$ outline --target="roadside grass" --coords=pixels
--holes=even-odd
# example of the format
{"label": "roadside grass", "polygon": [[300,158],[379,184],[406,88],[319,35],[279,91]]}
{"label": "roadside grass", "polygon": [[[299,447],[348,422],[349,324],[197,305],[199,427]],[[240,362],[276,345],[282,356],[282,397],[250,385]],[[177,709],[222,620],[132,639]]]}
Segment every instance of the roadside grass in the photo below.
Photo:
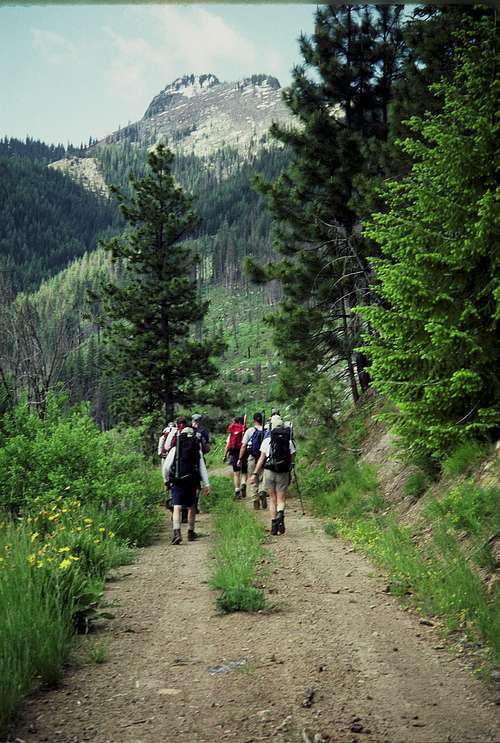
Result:
{"label": "roadside grass", "polygon": [[231,480],[223,477],[212,477],[212,489],[216,495],[213,510],[213,525],[215,533],[215,541],[213,549],[214,567],[210,585],[221,592],[217,598],[217,605],[220,611],[226,613],[238,611],[257,611],[266,608],[266,599],[263,591],[256,584],[261,574],[261,563],[269,555],[263,544],[265,533],[264,528],[252,513],[242,504],[234,500]]}
{"label": "roadside grass", "polygon": [[[387,572],[391,592],[414,605],[421,613],[441,617],[447,631],[461,630],[474,639],[483,639],[489,647],[492,663],[500,664],[500,592],[488,595],[477,567],[492,564],[493,558],[488,541],[500,532],[500,489],[496,487],[481,487],[471,479],[446,485],[448,489],[444,497],[430,499],[423,510],[420,524],[412,528],[399,524],[389,511],[378,490],[376,471],[367,465],[345,458],[331,473],[323,466],[309,467],[302,472],[303,489],[313,512],[328,519],[324,531],[331,536],[341,535],[368,554],[375,563]],[[473,461],[477,463],[476,448],[471,447],[451,461],[460,463],[453,471],[463,476]],[[418,529],[424,527],[431,530],[431,539],[420,543]],[[412,494],[422,494],[423,481],[416,480],[409,489]],[[465,552],[462,543],[465,536],[469,539],[469,551]]]}
{"label": "roadside grass", "polygon": [[84,408],[68,409],[54,397],[44,419],[37,418],[22,404],[3,420],[4,436],[0,450],[0,468],[5,476],[0,484],[0,686],[0,736],[7,732],[9,723],[23,697],[36,686],[59,684],[73,646],[75,633],[86,632],[93,619],[105,617],[101,602],[106,574],[114,567],[134,560],[134,547],[147,544],[154,539],[162,519],[158,504],[158,472],[152,470],[140,454],[135,431],[101,433]]}

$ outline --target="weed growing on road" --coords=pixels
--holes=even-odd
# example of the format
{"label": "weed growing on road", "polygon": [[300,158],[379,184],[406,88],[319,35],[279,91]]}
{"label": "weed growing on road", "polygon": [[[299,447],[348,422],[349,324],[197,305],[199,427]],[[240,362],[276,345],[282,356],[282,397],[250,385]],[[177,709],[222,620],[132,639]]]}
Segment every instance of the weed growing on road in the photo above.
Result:
{"label": "weed growing on road", "polygon": [[108,643],[104,641],[89,640],[85,649],[85,653],[88,663],[100,664],[104,663],[108,659],[109,649]]}
{"label": "weed growing on road", "polygon": [[211,585],[222,592],[217,599],[218,608],[223,612],[244,611],[257,611],[266,607],[266,601],[262,589],[256,586],[261,564],[267,553],[263,546],[264,528],[254,515],[242,504],[234,501],[231,480],[223,477],[213,477],[212,483],[216,499],[214,514],[215,545],[213,551],[215,562]]}

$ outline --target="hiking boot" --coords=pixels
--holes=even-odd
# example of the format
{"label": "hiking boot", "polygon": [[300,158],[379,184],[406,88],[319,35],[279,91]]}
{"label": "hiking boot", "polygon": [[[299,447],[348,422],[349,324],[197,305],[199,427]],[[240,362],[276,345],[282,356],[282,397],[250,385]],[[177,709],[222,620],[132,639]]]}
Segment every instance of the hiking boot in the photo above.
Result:
{"label": "hiking boot", "polygon": [[266,510],[267,508],[267,493],[263,492],[261,492],[259,496],[260,501],[260,505],[263,510]]}
{"label": "hiking boot", "polygon": [[272,519],[271,526],[271,535],[275,536],[278,535],[278,523],[277,519]]}
{"label": "hiking boot", "polygon": [[189,529],[187,532],[187,541],[194,541],[199,538],[199,535],[193,530]]}
{"label": "hiking boot", "polygon": [[235,490],[234,497],[235,500],[240,500],[241,498],[240,490]]}
{"label": "hiking boot", "polygon": [[173,537],[171,541],[172,546],[173,545],[178,545],[182,543],[182,539],[181,530],[179,529],[174,529],[173,532]]}
{"label": "hiking boot", "polygon": [[260,508],[260,503],[259,499],[257,499],[253,501],[253,506],[254,510],[259,510]]}
{"label": "hiking boot", "polygon": [[241,498],[246,498],[246,485],[244,482],[241,486]]}
{"label": "hiking boot", "polygon": [[181,523],[188,523],[188,510],[187,508],[183,508],[181,512]]}
{"label": "hiking boot", "polygon": [[284,534],[285,532],[285,528],[284,513],[283,511],[279,511],[277,515],[277,533],[280,534]]}

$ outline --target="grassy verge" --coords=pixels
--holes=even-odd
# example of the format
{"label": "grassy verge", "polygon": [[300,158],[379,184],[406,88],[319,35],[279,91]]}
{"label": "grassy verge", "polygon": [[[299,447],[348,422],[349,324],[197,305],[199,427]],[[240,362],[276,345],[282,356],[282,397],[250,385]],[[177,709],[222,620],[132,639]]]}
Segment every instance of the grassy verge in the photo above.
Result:
{"label": "grassy verge", "polygon": [[399,524],[379,493],[375,469],[365,464],[347,458],[331,473],[324,466],[310,468],[302,473],[303,488],[314,513],[330,518],[324,529],[332,536],[339,534],[349,539],[387,572],[392,592],[411,603],[423,614],[440,617],[447,631],[463,630],[469,638],[487,644],[486,653],[492,663],[500,665],[500,606],[498,584],[490,594],[481,579],[480,568],[492,567],[491,540],[500,532],[500,489],[496,487],[481,487],[471,478],[459,481],[449,478],[469,470],[463,462],[470,462],[469,454],[477,461],[477,448],[470,445],[469,450],[455,453],[450,464],[443,463],[443,496],[429,498],[418,522],[409,527]]}
{"label": "grassy verge", "polygon": [[0,450],[0,468],[5,476],[0,484],[0,672],[0,734],[5,733],[20,701],[34,686],[58,684],[73,645],[75,633],[85,631],[94,617],[103,615],[99,608],[107,572],[113,567],[130,562],[134,557],[133,547],[151,542],[162,520],[158,505],[161,493],[159,473],[147,465],[139,452],[132,431],[101,433],[83,410],[67,411],[54,403],[45,420],[38,419],[21,406],[3,421],[4,433]]}
{"label": "grassy verge", "polygon": [[213,550],[214,566],[211,585],[220,591],[217,601],[218,608],[223,612],[246,611],[256,611],[266,607],[266,600],[262,589],[256,586],[261,570],[261,562],[267,555],[267,551],[263,546],[264,528],[251,512],[233,499],[233,493],[230,479],[222,477],[214,477],[212,483],[214,491],[217,495],[212,508],[215,542]]}

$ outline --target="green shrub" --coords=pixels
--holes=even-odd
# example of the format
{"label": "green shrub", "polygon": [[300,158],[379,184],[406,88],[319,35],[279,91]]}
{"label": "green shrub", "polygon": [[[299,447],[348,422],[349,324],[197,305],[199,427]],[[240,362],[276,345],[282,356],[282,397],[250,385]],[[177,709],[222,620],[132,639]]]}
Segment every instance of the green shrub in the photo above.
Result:
{"label": "green shrub", "polygon": [[445,518],[447,523],[454,529],[462,529],[471,535],[480,534],[488,530],[492,534],[500,532],[500,488],[492,486],[488,487],[480,486],[471,479],[455,486],[440,500],[432,500],[428,505],[425,512],[428,518],[433,519]]}
{"label": "green shrub", "polygon": [[378,511],[385,504],[379,493],[379,487],[375,468],[367,464],[359,464],[353,459],[347,459],[339,470],[333,473],[327,473],[323,467],[312,468],[304,474],[302,478],[304,493],[309,499],[314,513],[334,518],[341,517],[348,520],[358,518],[365,513]]}
{"label": "green shrub", "polygon": [[325,524],[324,529],[325,533],[329,536],[333,537],[337,537],[339,533],[339,531],[338,524],[334,521],[330,521]]}
{"label": "green shrub", "polygon": [[442,470],[443,474],[450,477],[454,477],[468,473],[484,458],[486,450],[485,446],[474,440],[468,440],[459,445],[450,455],[443,460],[442,465]]}
{"label": "green shrub", "polygon": [[404,495],[407,497],[417,499],[425,492],[428,486],[428,480],[425,474],[421,471],[416,471],[407,478],[404,485]]}

